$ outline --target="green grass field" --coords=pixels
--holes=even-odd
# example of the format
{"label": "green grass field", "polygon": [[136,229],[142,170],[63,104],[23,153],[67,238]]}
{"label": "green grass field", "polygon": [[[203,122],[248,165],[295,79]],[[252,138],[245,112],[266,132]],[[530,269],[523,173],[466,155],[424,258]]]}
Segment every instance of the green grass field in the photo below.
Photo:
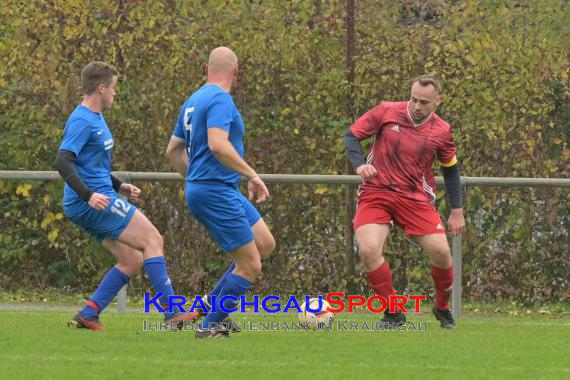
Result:
{"label": "green grass field", "polygon": [[[422,323],[426,331],[249,331],[231,335],[232,339],[209,341],[196,340],[192,331],[171,332],[143,331],[143,321],[161,321],[157,314],[107,312],[101,318],[108,331],[96,332],[66,328],[66,322],[74,313],[67,311],[0,311],[0,377],[6,379],[212,379],[216,378],[239,379],[330,379],[406,378],[437,379],[456,378],[479,379],[541,379],[570,378],[570,319],[547,316],[502,317],[466,316],[458,320],[458,328],[453,331],[442,330],[434,319],[426,314],[409,316],[409,321]],[[237,315],[236,321],[296,322],[296,315],[251,315]],[[377,316],[370,314],[337,314],[335,323],[345,319],[360,323],[378,321]]]}

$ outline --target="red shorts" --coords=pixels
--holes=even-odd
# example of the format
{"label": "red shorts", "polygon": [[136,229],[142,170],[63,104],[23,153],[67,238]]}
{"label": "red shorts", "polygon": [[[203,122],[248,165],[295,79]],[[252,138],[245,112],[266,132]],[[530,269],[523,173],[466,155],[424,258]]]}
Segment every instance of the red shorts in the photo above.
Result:
{"label": "red shorts", "polygon": [[355,230],[362,225],[371,224],[389,224],[393,222],[399,225],[404,229],[404,234],[410,235],[445,234],[445,228],[436,209],[430,203],[415,201],[392,192],[370,192],[368,191],[360,195],[357,199],[358,204],[354,221],[354,226]]}

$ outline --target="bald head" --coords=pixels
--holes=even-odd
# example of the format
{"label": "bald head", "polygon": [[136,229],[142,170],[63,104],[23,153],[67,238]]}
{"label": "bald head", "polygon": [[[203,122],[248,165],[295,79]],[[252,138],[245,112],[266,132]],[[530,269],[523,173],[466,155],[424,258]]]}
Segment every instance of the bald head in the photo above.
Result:
{"label": "bald head", "polygon": [[220,47],[213,49],[209,56],[208,65],[208,74],[213,74],[225,72],[230,73],[237,67],[238,61],[236,54],[230,49],[226,47]]}

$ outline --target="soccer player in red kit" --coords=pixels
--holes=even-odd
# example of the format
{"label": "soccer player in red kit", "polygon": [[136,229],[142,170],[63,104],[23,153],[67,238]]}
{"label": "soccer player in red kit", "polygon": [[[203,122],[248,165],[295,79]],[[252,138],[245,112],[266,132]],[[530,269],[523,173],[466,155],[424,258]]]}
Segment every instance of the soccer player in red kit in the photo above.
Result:
{"label": "soccer player in red kit", "polygon": [[[440,84],[434,76],[422,75],[414,80],[411,90],[411,99],[406,102],[383,102],[363,115],[351,126],[344,139],[347,154],[358,175],[362,177],[364,182],[359,188],[354,226],[362,263],[370,285],[375,293],[387,299],[391,295],[395,295],[391,270],[383,255],[383,246],[393,223],[400,225],[406,234],[427,252],[431,262],[431,269],[436,291],[436,301],[432,310],[442,328],[455,329],[455,323],[448,306],[454,276],[451,253],[446,236],[446,230],[435,207],[435,181],[432,170],[433,160],[437,158],[442,168],[445,183],[451,206],[451,214],[446,224],[453,236],[459,235],[465,226],[462,207],[460,178],[455,149],[450,126],[434,112],[441,103]],[[406,317],[398,308],[394,314],[386,311],[382,321],[386,327],[405,324]],[[373,143],[367,161],[363,160],[360,141],[373,136]]]}

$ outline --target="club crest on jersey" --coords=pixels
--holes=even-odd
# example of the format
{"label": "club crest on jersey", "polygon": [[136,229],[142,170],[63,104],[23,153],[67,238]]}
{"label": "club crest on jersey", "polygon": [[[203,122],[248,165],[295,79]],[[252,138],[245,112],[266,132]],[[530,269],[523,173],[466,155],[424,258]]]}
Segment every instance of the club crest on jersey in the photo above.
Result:
{"label": "club crest on jersey", "polygon": [[399,125],[396,125],[392,127],[391,130],[395,131],[395,132],[399,133],[400,131]]}

